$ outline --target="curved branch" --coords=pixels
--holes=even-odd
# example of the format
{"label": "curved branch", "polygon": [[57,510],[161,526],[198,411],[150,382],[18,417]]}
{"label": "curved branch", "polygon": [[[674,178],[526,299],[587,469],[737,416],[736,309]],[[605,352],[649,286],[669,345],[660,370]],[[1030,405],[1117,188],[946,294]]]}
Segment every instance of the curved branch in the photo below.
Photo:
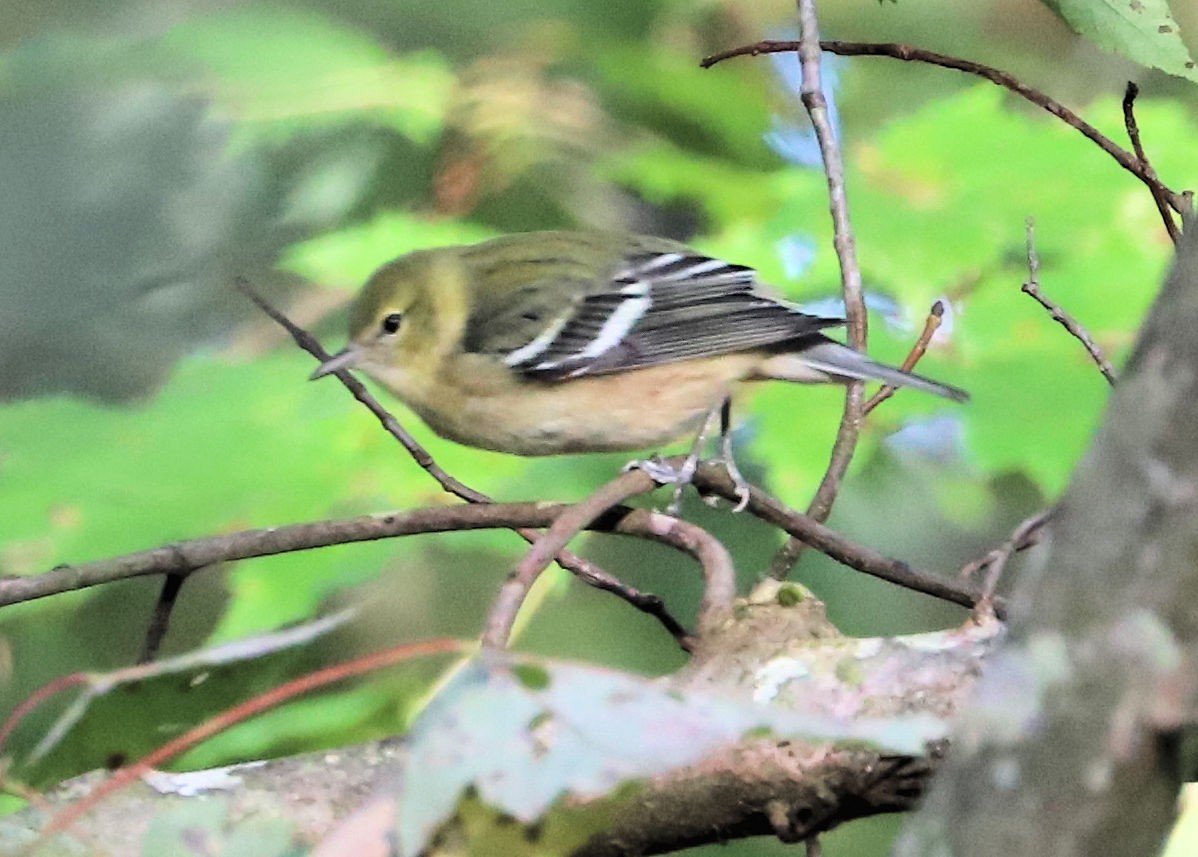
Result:
{"label": "curved branch", "polygon": [[[1147,186],[1156,198],[1163,200],[1176,212],[1186,214],[1192,210],[1192,205],[1186,195],[1174,192],[1161,182],[1149,164],[1119,146],[1071,110],[1040,91],[1024,84],[1007,72],[966,60],[899,43],[870,43],[835,41],[821,41],[821,48],[827,52],[845,56],[884,56],[904,61],[919,62],[959,71],[983,78],[1012,92],[1057,117],[1089,139]],[[764,40],[757,43],[714,54],[702,60],[699,65],[705,69],[732,57],[796,51],[799,42]]]}
{"label": "curved branch", "polygon": [[[482,641],[485,646],[502,647],[506,645],[519,610],[537,578],[572,538],[628,499],[654,490],[658,484],[643,470],[633,469],[622,473],[581,502],[561,510],[546,533],[533,545],[501,588],[488,614]],[[699,560],[704,571],[705,585],[699,620],[699,633],[730,614],[735,592],[735,571],[729,554],[717,540],[701,528],[666,515],[637,510],[621,514],[613,531],[651,538],[687,552]]]}
{"label": "curved branch", "polygon": [[[756,487],[750,487],[749,501],[746,508],[750,514],[785,531],[792,537],[849,567],[903,587],[967,607],[976,607],[983,597],[985,591],[968,582],[946,578],[935,573],[886,556],[877,551],[849,540],[825,525],[787,506]],[[702,464],[693,479],[697,489],[733,501],[737,499],[736,486],[718,464]],[[992,606],[996,615],[1003,618],[1006,608],[1005,601],[995,598]]]}
{"label": "curved branch", "polygon": [[[1125,127],[1136,157],[1144,167],[1145,175],[1155,180],[1159,179],[1149,160],[1142,143],[1133,105],[1139,93],[1138,85],[1129,81],[1126,87],[1122,105]],[[1170,210],[1169,202],[1156,187],[1150,186],[1155,205],[1172,242],[1176,245],[1180,239],[1181,231]]]}

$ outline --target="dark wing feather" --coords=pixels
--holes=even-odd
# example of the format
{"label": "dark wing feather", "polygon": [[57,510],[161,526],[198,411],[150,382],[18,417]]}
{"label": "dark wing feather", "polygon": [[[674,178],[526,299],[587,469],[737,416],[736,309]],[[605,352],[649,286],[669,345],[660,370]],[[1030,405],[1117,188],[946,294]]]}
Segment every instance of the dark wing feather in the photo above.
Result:
{"label": "dark wing feather", "polygon": [[811,337],[823,328],[843,324],[843,320],[811,316],[757,291],[757,276],[754,270],[690,252],[669,251],[636,254],[627,258],[601,289],[586,295],[559,316],[537,338],[510,352],[507,363],[530,377],[552,380],[591,374],[614,373],[671,362],[753,349]]}

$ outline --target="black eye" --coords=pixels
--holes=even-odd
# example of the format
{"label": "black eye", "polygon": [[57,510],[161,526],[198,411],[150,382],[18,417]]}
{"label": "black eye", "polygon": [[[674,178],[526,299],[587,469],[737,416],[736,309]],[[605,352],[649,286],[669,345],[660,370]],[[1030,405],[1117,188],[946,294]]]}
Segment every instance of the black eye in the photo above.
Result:
{"label": "black eye", "polygon": [[381,327],[384,333],[389,334],[394,334],[399,330],[402,320],[402,315],[399,313],[393,313],[386,316],[382,321]]}

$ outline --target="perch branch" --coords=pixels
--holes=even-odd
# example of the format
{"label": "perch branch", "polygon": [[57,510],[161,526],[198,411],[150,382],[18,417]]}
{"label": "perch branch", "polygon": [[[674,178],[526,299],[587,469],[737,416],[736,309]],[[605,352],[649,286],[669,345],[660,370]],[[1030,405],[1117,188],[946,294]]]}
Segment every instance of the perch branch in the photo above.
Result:
{"label": "perch branch", "polygon": [[[855,543],[814,519],[786,506],[760,489],[751,486],[747,511],[756,517],[786,532],[792,537],[851,568],[897,585],[966,607],[975,607],[984,594],[981,590],[960,580],[952,580],[927,570],[916,568],[901,560],[890,558],[871,548]],[[694,481],[697,489],[733,501],[737,499],[736,487],[719,464],[703,463],[697,470]],[[1006,604],[997,598],[993,608],[1000,618],[1005,614]]]}
{"label": "perch branch", "polygon": [[[548,529],[526,554],[500,590],[488,614],[482,641],[484,645],[498,648],[506,645],[519,610],[536,580],[553,558],[573,537],[631,497],[651,492],[658,486],[643,470],[629,470],[609,482],[584,500],[561,511]],[[633,512],[623,517],[633,519],[628,525],[622,522],[619,531],[627,533],[632,532],[667,543],[692,554],[700,561],[705,580],[704,593],[699,619],[700,632],[730,611],[735,594],[735,571],[729,554],[718,541],[698,527],[658,513]]]}

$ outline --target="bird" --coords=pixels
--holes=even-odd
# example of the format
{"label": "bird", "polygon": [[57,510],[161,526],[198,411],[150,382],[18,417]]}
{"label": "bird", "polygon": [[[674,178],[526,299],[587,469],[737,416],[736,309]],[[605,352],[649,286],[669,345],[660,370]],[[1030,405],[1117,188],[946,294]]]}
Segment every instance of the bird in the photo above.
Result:
{"label": "bird", "polygon": [[588,231],[543,231],[513,234],[476,243],[417,250],[386,263],[371,276],[349,310],[349,344],[312,372],[313,380],[343,369],[359,369],[395,395],[441,436],[468,446],[525,456],[654,449],[697,432],[721,409],[726,419],[729,397],[740,383],[774,380],[807,383],[877,380],[889,385],[918,389],[961,402],[969,398],[963,390],[873,360],[822,333],[845,323],[843,319],[811,315],[775,296],[753,268],[706,255],[676,241],[650,236]]}

